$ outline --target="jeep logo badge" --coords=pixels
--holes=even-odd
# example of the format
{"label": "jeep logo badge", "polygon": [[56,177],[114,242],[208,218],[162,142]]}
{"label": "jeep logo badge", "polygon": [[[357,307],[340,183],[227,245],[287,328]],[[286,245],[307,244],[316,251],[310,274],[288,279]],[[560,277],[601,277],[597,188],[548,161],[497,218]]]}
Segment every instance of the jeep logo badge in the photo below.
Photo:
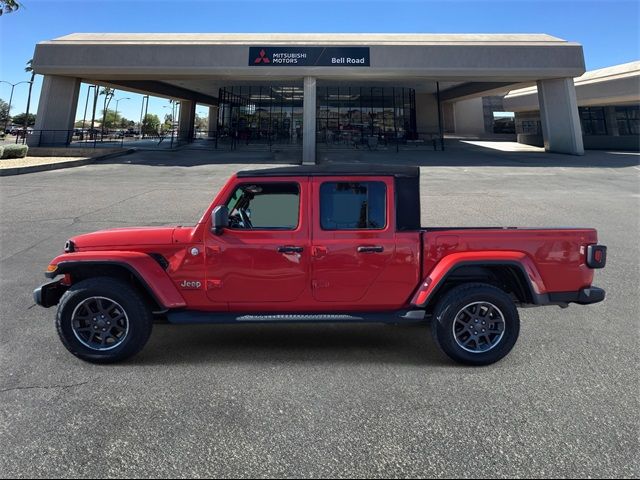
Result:
{"label": "jeep logo badge", "polygon": [[202,283],[198,281],[192,281],[184,280],[180,285],[181,288],[186,289],[198,289],[201,287]]}

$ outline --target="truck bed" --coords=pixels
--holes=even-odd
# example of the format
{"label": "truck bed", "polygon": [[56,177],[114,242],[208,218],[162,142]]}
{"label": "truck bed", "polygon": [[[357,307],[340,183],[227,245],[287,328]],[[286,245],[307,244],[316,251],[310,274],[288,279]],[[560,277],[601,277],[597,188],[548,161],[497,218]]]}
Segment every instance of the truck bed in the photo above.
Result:
{"label": "truck bed", "polygon": [[420,233],[423,253],[422,270],[426,277],[445,256],[458,253],[481,252],[519,252],[525,255],[533,264],[544,281],[544,289],[549,292],[575,291],[590,286],[593,279],[593,269],[586,267],[586,246],[597,243],[597,233],[595,229],[587,228],[530,228],[508,227],[438,227],[422,229]]}

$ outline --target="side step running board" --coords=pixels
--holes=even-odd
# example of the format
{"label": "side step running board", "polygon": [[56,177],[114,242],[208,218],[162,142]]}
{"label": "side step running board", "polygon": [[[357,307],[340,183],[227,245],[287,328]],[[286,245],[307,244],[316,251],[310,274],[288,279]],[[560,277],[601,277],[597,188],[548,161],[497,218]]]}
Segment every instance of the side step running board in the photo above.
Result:
{"label": "side step running board", "polygon": [[222,324],[245,323],[339,323],[364,322],[379,323],[417,323],[425,320],[425,310],[406,310],[389,312],[344,313],[314,313],[252,314],[223,313],[183,310],[174,310],[167,312],[166,316],[169,322],[175,324]]}

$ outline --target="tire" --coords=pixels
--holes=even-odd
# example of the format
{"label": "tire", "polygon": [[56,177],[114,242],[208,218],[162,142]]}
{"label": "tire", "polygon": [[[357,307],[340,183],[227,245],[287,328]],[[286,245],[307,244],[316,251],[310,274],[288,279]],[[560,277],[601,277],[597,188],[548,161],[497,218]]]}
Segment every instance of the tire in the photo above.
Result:
{"label": "tire", "polygon": [[56,318],[56,328],[63,345],[75,356],[85,361],[95,363],[112,363],[124,360],[138,353],[146,344],[151,334],[153,317],[150,309],[142,297],[133,287],[122,281],[109,277],[96,277],[84,280],[73,285],[64,293],[59,303]]}
{"label": "tire", "polygon": [[[492,364],[502,359],[512,350],[519,336],[520,320],[516,306],[510,296],[500,289],[488,284],[478,283],[471,283],[458,286],[447,292],[437,304],[434,311],[432,329],[432,335],[436,344],[448,356],[455,361],[466,365],[481,366]],[[502,329],[498,328],[502,323]]]}

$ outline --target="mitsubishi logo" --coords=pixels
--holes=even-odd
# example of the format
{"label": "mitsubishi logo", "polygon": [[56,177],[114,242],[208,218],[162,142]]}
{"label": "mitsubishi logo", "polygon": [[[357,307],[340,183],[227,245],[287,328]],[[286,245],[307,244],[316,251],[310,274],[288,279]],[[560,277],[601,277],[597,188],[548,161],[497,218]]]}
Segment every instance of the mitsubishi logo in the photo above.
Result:
{"label": "mitsubishi logo", "polygon": [[270,63],[270,59],[266,56],[266,52],[263,48],[259,53],[259,57],[254,60],[255,65],[256,64],[263,63],[268,64]]}

